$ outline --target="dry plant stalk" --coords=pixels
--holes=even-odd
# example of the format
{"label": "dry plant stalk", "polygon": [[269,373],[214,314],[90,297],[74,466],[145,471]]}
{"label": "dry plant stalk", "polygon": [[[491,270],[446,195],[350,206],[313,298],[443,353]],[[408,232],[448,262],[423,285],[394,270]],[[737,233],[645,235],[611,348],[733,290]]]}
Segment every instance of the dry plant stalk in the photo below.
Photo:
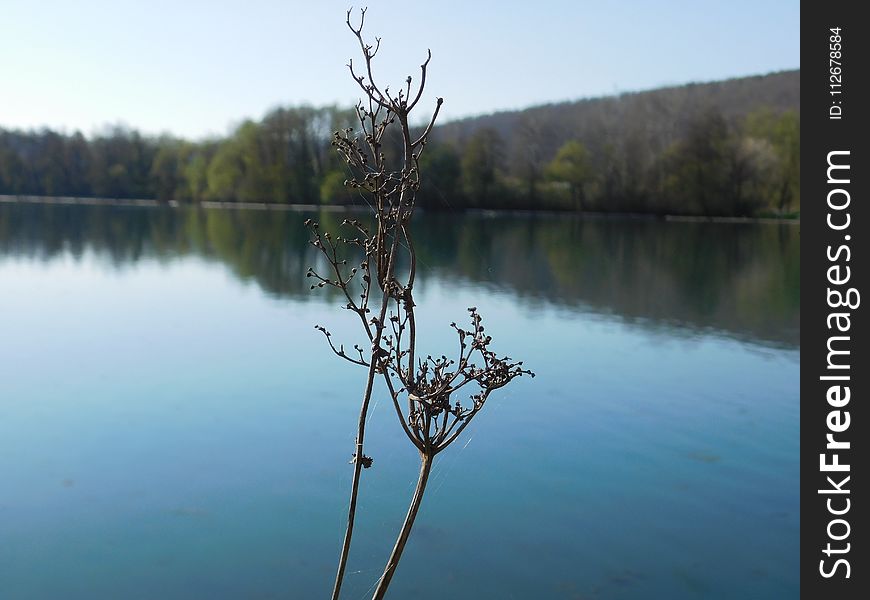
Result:
{"label": "dry plant stalk", "polygon": [[[419,478],[404,522],[372,598],[383,598],[392,579],[420,506],[435,456],[456,440],[486,403],[490,394],[516,377],[532,373],[508,357],[499,357],[490,349],[491,337],[487,335],[476,307],[468,308],[470,323],[467,329],[452,323],[457,336],[456,358],[417,357],[416,319],[413,295],[416,273],[416,257],[410,227],[416,193],[420,185],[419,159],[444,101],[439,97],[427,126],[413,135],[408,116],[422,98],[431,51],[421,66],[420,82],[413,91],[410,75],[396,94],[378,85],[372,75],[372,62],[380,46],[380,37],[371,45],[362,36],[365,14],[362,9],[358,27],[351,24],[351,10],[345,22],[358,41],[365,61],[360,75],[351,61],[347,67],[365,95],[356,108],[361,130],[358,134],[351,129],[334,133],[334,144],[355,175],[345,184],[369,196],[374,214],[372,229],[358,220],[344,220],[342,224],[348,235],[332,235],[308,219],[312,245],[324,254],[323,268],[309,270],[307,276],[317,280],[311,288],[329,286],[341,291],[347,302],[345,308],[357,315],[370,346],[355,345],[351,353],[342,344],[336,346],[328,329],[318,325],[332,351],[342,359],[366,368],[368,373],[360,410],[353,461],[354,469],[346,528],[332,598],[339,599],[353,532],[361,472],[372,465],[372,459],[364,454],[365,423],[376,379],[382,378],[403,432],[419,452],[421,463]],[[402,155],[389,161],[384,152],[384,135],[397,124],[403,147]],[[458,399],[460,389],[469,392],[466,402]],[[399,274],[399,261],[406,265]]]}

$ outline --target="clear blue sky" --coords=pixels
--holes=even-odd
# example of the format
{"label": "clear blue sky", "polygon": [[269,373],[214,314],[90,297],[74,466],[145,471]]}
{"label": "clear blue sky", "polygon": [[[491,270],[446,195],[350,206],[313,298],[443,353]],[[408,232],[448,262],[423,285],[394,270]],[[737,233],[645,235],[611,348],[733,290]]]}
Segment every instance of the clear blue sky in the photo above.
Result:
{"label": "clear blue sky", "polygon": [[[260,118],[271,106],[291,104],[354,103],[359,95],[345,68],[348,57],[357,57],[355,41],[343,23],[348,1],[323,0],[167,1],[87,0],[67,1],[3,0],[0,16],[0,126],[15,128],[49,127],[89,134],[108,123],[123,123],[151,134],[166,132],[193,138],[224,133],[244,118]],[[799,2],[767,0],[694,1],[666,0],[492,2],[368,0],[367,32],[384,38],[377,71],[397,86],[408,73],[415,74],[428,46],[433,50],[427,101],[432,103],[436,94],[446,98],[442,113],[449,119],[541,103],[799,68]]]}

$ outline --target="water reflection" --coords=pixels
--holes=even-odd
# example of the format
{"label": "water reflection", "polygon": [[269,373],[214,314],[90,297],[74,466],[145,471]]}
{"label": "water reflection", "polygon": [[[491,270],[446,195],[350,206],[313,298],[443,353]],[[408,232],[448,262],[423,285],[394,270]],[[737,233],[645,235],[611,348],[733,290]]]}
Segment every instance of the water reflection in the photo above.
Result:
{"label": "water reflection", "polygon": [[[641,220],[580,219],[567,216],[502,216],[426,214],[416,221],[416,242],[423,281],[451,279],[492,288],[529,303],[548,302],[567,309],[606,313],[649,328],[665,327],[690,334],[712,332],[752,342],[789,348],[799,347],[799,232],[794,225],[682,223]],[[26,205],[0,205],[0,256],[28,256],[49,262],[67,252],[77,258],[90,251],[121,267],[143,259],[167,260],[191,254],[224,263],[238,278],[255,281],[270,294],[296,298],[310,297],[304,271],[317,260],[301,222],[308,216],[297,212],[238,210]],[[315,215],[325,227],[336,229],[344,215],[328,212]]]}
{"label": "water reflection", "polygon": [[[426,215],[416,224],[420,264],[421,339],[435,351],[455,342],[445,324],[463,313],[468,299],[480,304],[501,348],[516,349],[539,376],[498,394],[463,445],[443,453],[433,472],[432,486],[394,585],[396,598],[498,598],[592,598],[622,600],[657,598],[785,598],[797,596],[799,535],[798,242],[796,227],[510,217]],[[320,597],[332,584],[350,483],[349,463],[362,371],[337,363],[311,325],[325,322],[346,342],[360,342],[357,324],[307,288],[305,270],[315,259],[299,213],[21,205],[0,205],[0,287],[0,332],[0,541],[0,598],[141,599]],[[419,464],[383,396],[372,407],[369,441],[376,468],[368,470],[347,586],[349,598],[365,598],[392,547]],[[336,228],[343,214],[319,214],[325,227]]]}

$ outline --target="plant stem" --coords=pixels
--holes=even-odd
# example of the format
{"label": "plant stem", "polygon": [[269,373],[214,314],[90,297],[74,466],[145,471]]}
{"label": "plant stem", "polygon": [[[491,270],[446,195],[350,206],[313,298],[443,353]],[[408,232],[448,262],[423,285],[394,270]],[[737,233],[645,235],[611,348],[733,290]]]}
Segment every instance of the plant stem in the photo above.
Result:
{"label": "plant stem", "polygon": [[[361,472],[363,465],[363,454],[366,419],[378,368],[377,350],[380,346],[384,330],[385,319],[389,303],[389,291],[384,287],[378,322],[375,326],[375,333],[372,344],[372,350],[366,386],[359,416],[353,477],[347,524],[332,596],[332,600],[338,600],[344,576],[352,538]],[[385,281],[392,276],[398,243],[398,235],[395,235],[391,246],[387,264]]]}
{"label": "plant stem", "polygon": [[383,574],[373,595],[373,600],[381,600],[385,595],[408,539],[422,500],[434,457],[427,453],[421,451],[421,468],[416,488],[404,522]]}
{"label": "plant stem", "polygon": [[345,535],[341,552],[340,559],[332,596],[332,600],[338,600],[340,592],[350,548],[353,531],[360,478],[362,466],[363,446],[366,416],[373,386],[374,373],[370,372],[360,414],[356,444],[356,450],[351,494]]}

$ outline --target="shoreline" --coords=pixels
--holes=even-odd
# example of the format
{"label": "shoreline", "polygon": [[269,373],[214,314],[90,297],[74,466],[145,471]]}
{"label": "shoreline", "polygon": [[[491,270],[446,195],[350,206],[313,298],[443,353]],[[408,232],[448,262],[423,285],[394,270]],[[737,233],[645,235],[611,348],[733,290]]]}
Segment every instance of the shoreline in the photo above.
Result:
{"label": "shoreline", "polygon": [[[160,208],[200,207],[208,209],[253,210],[301,212],[326,211],[333,212],[357,212],[368,211],[368,207],[349,205],[325,205],[305,203],[280,204],[266,203],[214,201],[190,202],[181,202],[176,200],[162,201],[154,199],[123,199],[59,196],[22,196],[0,195],[0,204],[25,204],[102,206],[109,207],[137,207]],[[554,216],[563,217],[567,215],[596,219],[623,219],[656,220],[671,222],[703,222],[736,224],[753,223],[800,225],[800,218],[774,217],[705,216],[693,215],[666,215],[646,213],[584,212],[560,211],[544,209],[540,210],[529,210],[507,209],[501,210],[469,208],[459,211],[488,217],[509,216]]]}

